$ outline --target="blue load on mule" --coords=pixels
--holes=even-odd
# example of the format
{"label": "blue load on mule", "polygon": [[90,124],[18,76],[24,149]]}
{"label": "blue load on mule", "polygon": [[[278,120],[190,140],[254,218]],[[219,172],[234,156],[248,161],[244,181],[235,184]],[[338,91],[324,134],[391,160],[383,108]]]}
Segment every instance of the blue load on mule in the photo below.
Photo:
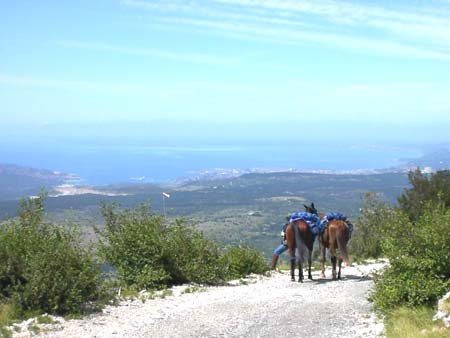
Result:
{"label": "blue load on mule", "polygon": [[323,232],[324,228],[325,225],[322,225],[322,224],[319,217],[315,214],[307,212],[295,212],[297,213],[292,213],[289,222],[294,222],[298,220],[303,220],[309,227],[314,237]]}
{"label": "blue load on mule", "polygon": [[349,237],[351,237],[353,230],[353,224],[349,221],[344,213],[334,212],[328,212],[330,213],[326,213],[322,220],[320,228],[321,228],[320,234],[321,234],[331,220],[340,220],[344,221],[347,225],[349,233]]}

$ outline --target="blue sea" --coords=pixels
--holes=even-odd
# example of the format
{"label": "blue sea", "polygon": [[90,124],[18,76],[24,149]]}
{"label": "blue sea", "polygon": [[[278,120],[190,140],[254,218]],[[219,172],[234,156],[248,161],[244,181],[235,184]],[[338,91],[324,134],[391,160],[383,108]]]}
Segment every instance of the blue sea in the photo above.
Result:
{"label": "blue sea", "polygon": [[41,142],[33,144],[4,144],[0,150],[0,163],[9,163],[76,174],[81,178],[81,183],[95,185],[141,181],[154,183],[165,182],[196,176],[199,171],[218,168],[233,169],[249,169],[253,168],[268,169],[333,170],[332,171],[391,168],[403,164],[408,160],[420,157],[422,153],[418,147],[346,144],[282,145],[218,145],[204,146],[200,145],[168,146],[102,145],[71,143]]}

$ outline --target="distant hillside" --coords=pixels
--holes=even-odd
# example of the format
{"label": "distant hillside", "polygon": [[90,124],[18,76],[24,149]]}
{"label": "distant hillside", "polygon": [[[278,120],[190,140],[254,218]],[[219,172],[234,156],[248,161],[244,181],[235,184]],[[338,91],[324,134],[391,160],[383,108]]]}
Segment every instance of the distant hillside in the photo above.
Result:
{"label": "distant hillside", "polygon": [[427,152],[425,155],[418,159],[413,160],[407,163],[407,167],[417,167],[424,168],[428,167],[434,171],[442,170],[450,168],[450,146],[447,146]]}
{"label": "distant hillside", "polygon": [[64,183],[64,181],[71,178],[72,176],[62,173],[48,170],[25,167],[8,164],[0,164],[0,200],[10,200],[19,199],[22,197],[37,194],[41,188],[48,190],[60,184]]}
{"label": "distant hillside", "polygon": [[[81,225],[87,238],[96,240],[91,227],[94,223],[100,226],[103,222],[99,206],[103,203],[116,203],[123,207],[133,208],[140,203],[150,203],[153,212],[163,214],[162,191],[171,194],[165,201],[166,214],[169,218],[186,217],[209,237],[225,244],[248,243],[255,246],[269,256],[279,240],[278,235],[287,213],[303,210],[303,204],[314,202],[320,211],[338,211],[346,213],[351,219],[355,219],[363,202],[362,198],[366,192],[376,192],[389,202],[395,204],[404,190],[410,186],[407,177],[407,169],[417,167],[430,167],[434,170],[450,168],[450,147],[444,148],[428,150],[422,158],[412,161],[405,166],[375,173],[312,173],[290,172],[250,173],[235,177],[201,177],[183,184],[159,185],[137,183],[96,187],[70,188],[70,194],[61,193],[61,196],[49,197],[46,202],[46,209],[49,218],[59,223],[75,222]],[[27,195],[35,195],[42,187],[56,195],[54,188],[72,177],[57,172],[7,165],[0,165],[0,220],[16,214],[18,206],[18,198]]]}
{"label": "distant hillside", "polygon": [[[111,196],[95,194],[49,197],[46,202],[46,208],[52,220],[62,223],[72,221],[83,226],[86,236],[93,239],[92,224],[102,224],[99,207],[102,202],[118,204],[123,207],[133,207],[140,203],[150,202],[153,212],[163,214],[162,191],[170,193],[170,198],[165,200],[166,213],[169,218],[186,217],[208,236],[222,243],[240,243],[244,242],[254,245],[268,256],[279,240],[278,235],[287,213],[303,210],[303,203],[314,202],[320,211],[342,211],[354,220],[362,203],[362,197],[368,191],[380,193],[388,202],[395,203],[397,198],[409,185],[406,173],[390,173],[363,175],[351,175],[299,173],[282,173],[248,174],[238,177],[213,180],[200,180],[182,185],[170,186],[159,186],[146,184],[114,185],[95,189],[127,194],[120,196]],[[18,201],[0,201],[0,219],[8,215],[12,216],[17,212]]]}

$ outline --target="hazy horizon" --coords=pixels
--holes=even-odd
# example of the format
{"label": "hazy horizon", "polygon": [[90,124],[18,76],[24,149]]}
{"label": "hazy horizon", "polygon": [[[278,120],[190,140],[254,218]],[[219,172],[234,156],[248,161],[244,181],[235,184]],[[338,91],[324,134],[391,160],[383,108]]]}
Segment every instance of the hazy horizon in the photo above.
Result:
{"label": "hazy horizon", "polygon": [[302,157],[312,150],[324,152],[313,156],[330,157],[330,151],[345,151],[352,146],[419,151],[424,147],[450,143],[450,2],[446,0],[428,2],[386,1],[214,0],[208,1],[114,0],[82,1],[75,2],[1,2],[0,7],[0,163],[16,158],[38,164],[40,156],[43,168],[49,167],[44,159],[49,154],[68,159],[71,154],[65,152],[77,145],[82,160],[82,149],[108,147],[147,147],[158,152],[157,147],[211,149],[219,146],[236,148],[274,146],[281,152],[297,147]]}

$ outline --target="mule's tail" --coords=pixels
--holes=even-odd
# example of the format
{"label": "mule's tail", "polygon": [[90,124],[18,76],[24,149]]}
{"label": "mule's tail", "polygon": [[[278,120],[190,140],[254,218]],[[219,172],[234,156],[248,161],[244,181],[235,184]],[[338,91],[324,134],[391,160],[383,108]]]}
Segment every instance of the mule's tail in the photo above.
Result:
{"label": "mule's tail", "polygon": [[340,231],[337,234],[337,238],[336,238],[339,250],[342,258],[346,266],[350,266],[350,261],[348,256],[347,245],[346,234]]}

